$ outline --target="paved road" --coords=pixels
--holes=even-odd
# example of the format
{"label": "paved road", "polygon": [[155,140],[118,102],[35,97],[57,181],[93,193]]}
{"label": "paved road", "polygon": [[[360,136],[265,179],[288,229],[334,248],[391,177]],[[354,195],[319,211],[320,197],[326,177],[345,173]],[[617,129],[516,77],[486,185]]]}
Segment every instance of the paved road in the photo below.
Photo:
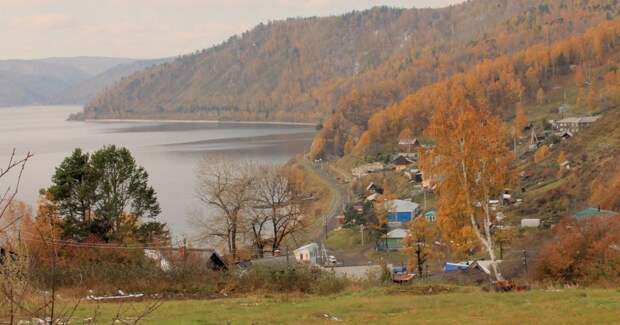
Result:
{"label": "paved road", "polygon": [[345,206],[351,201],[351,196],[349,186],[338,181],[332,174],[327,163],[321,163],[319,164],[311,162],[305,159],[300,159],[301,164],[306,168],[314,170],[317,175],[327,184],[332,192],[332,198],[329,209],[323,217],[325,224],[321,233],[316,239],[317,242],[322,242],[325,238],[326,231],[329,232],[337,228],[339,225],[336,217],[342,213]]}

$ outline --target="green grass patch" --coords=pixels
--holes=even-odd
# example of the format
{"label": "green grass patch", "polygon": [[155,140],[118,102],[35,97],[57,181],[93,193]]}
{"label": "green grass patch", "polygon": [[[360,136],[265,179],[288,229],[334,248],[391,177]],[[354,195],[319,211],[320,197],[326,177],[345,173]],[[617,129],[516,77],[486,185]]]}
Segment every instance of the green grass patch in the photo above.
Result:
{"label": "green grass patch", "polygon": [[[521,293],[487,293],[475,288],[464,290],[452,289],[433,294],[426,294],[427,290],[402,290],[380,288],[328,296],[293,296],[259,297],[206,300],[166,301],[164,305],[147,317],[145,324],[310,324],[337,322],[347,324],[379,323],[384,324],[459,324],[464,323],[487,324],[617,324],[620,317],[620,293],[616,290],[591,289],[537,290]],[[100,320],[110,320],[117,311],[119,304],[100,304]],[[80,307],[76,318],[86,317],[93,312],[95,305],[85,304]],[[146,303],[137,303],[128,308],[135,310],[143,308]]]}
{"label": "green grass patch", "polygon": [[563,178],[561,179],[555,179],[543,182],[543,183],[535,185],[535,186],[528,190],[527,195],[530,196],[537,196],[552,190],[560,187],[566,183],[568,179],[569,178]]}
{"label": "green grass patch", "polygon": [[329,233],[328,238],[326,242],[326,246],[331,249],[340,250],[347,249],[360,248],[361,244],[361,235],[359,227],[353,227],[349,228],[343,228],[335,230]]}

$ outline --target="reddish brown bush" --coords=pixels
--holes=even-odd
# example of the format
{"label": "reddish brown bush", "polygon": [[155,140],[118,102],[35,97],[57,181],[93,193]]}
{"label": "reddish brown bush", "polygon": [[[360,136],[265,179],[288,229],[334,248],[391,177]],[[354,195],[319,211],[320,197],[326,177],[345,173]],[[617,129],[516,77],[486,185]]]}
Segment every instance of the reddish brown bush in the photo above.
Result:
{"label": "reddish brown bush", "polygon": [[594,217],[582,220],[566,219],[556,226],[554,230],[554,238],[544,246],[537,262],[537,275],[540,280],[550,280],[554,282],[590,284],[598,283],[603,284],[620,283],[620,216],[614,217]]}

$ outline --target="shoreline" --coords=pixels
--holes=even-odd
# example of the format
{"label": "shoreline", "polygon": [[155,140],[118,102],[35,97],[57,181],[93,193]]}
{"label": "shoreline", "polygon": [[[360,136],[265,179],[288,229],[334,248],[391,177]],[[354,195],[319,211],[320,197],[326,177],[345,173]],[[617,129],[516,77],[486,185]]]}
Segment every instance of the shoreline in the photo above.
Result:
{"label": "shoreline", "polygon": [[[120,123],[124,122],[129,123],[177,123],[200,124],[230,124],[263,125],[271,125],[294,126],[306,126],[315,127],[317,123],[293,122],[265,121],[232,121],[210,120],[194,120],[150,119],[85,119],[81,122],[90,123]],[[79,119],[74,121],[80,121]]]}

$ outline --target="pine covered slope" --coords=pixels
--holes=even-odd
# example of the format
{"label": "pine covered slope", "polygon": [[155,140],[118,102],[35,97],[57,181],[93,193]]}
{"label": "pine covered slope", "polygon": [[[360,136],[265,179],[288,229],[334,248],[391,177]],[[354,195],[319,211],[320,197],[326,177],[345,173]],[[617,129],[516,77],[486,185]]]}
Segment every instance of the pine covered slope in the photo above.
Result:
{"label": "pine covered slope", "polygon": [[539,43],[545,43],[564,38],[617,15],[619,6],[614,0],[566,1],[528,0],[472,0],[460,5],[439,9],[401,9],[379,8],[332,17],[293,19],[262,24],[238,37],[233,37],[222,44],[146,70],[122,81],[100,95],[85,107],[85,118],[211,118],[215,119],[313,121],[336,115],[341,120],[360,130],[365,129],[371,113],[396,102],[412,91],[448,77],[484,60],[511,53]]}

